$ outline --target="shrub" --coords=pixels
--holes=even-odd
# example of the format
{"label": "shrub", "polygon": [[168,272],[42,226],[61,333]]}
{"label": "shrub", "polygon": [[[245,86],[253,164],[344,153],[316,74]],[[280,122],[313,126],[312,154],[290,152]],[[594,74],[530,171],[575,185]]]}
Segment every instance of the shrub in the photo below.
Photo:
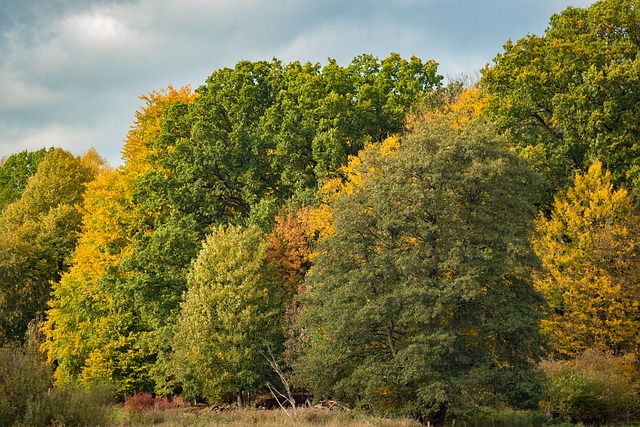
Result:
{"label": "shrub", "polygon": [[0,426],[25,426],[36,427],[54,425],[74,426],[95,425],[107,425],[111,413],[108,407],[110,396],[106,388],[96,388],[85,390],[78,387],[53,388],[51,368],[46,365],[39,354],[19,347],[1,347],[0,352]]}
{"label": "shrub", "polygon": [[42,425],[46,422],[46,417],[40,416],[46,409],[46,399],[48,390],[52,387],[52,378],[50,369],[40,360],[35,355],[17,347],[2,347],[0,351],[0,425],[12,425],[27,421],[33,426]]}
{"label": "shrub", "polygon": [[543,426],[548,421],[544,414],[538,411],[505,409],[501,410],[495,410],[488,408],[483,411],[478,411],[472,416],[462,417],[463,425],[471,425],[475,427],[534,427]]}
{"label": "shrub", "polygon": [[542,403],[547,413],[567,421],[601,424],[606,422],[627,421],[640,407],[640,400],[636,388],[638,377],[635,353],[622,356],[615,356],[588,350],[574,359],[563,361],[546,361],[541,365],[548,377],[549,391],[548,399]]}
{"label": "shrub", "polygon": [[125,409],[135,412],[142,412],[153,408],[155,403],[154,397],[149,393],[139,393],[127,398],[124,405]]}
{"label": "shrub", "polygon": [[76,386],[71,385],[66,387],[53,389],[49,396],[48,402],[51,413],[52,424],[58,426],[68,426],[107,425],[112,414],[109,405],[112,398],[112,392],[110,387],[94,385],[90,389],[86,389]]}

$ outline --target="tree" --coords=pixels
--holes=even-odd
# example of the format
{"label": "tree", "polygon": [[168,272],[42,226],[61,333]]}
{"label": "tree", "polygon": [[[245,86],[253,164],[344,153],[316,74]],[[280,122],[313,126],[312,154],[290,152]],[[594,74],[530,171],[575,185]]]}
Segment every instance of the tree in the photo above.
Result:
{"label": "tree", "polygon": [[182,305],[174,343],[176,368],[186,395],[191,397],[200,396],[212,401],[227,401],[236,397],[241,405],[246,393],[264,390],[268,379],[274,376],[267,358],[273,355],[281,359],[284,336],[282,321],[287,297],[287,293],[277,273],[277,265],[267,260],[268,243],[260,231],[254,228],[244,228],[237,226],[221,226],[214,229],[207,239],[193,266],[185,299]]}
{"label": "tree", "polygon": [[33,152],[25,150],[19,153],[13,154],[4,160],[0,160],[0,214],[7,205],[19,199],[27,184],[29,178],[36,172],[38,165],[44,156],[51,150],[44,148]]}
{"label": "tree", "polygon": [[637,350],[640,339],[640,317],[638,313],[640,297],[638,263],[640,259],[640,220],[630,195],[625,189],[614,189],[610,172],[603,171],[601,162],[594,162],[586,174],[576,174],[573,186],[556,196],[550,218],[541,215],[536,222],[537,232],[534,241],[534,249],[542,261],[543,271],[536,279],[536,286],[548,301],[549,316],[542,323],[542,330],[550,338],[552,354],[558,356],[567,356],[579,354],[588,349],[617,354]]}
{"label": "tree", "polygon": [[406,112],[440,84],[441,77],[436,74],[436,64],[432,60],[425,63],[415,57],[408,61],[394,54],[383,60],[367,55],[356,57],[348,67],[342,67],[332,60],[322,69],[319,64],[301,64],[296,62],[284,65],[279,61],[238,62],[235,67],[215,71],[197,91],[198,96],[191,107],[174,110],[166,122],[164,137],[157,140],[160,145],[169,144],[175,149],[158,158],[159,165],[171,172],[163,184],[163,176],[148,176],[151,187],[180,189],[180,195],[168,190],[166,197],[175,208],[196,214],[202,223],[235,222],[250,215],[252,208],[268,197],[280,204],[298,191],[317,187],[318,180],[329,178],[369,141],[379,141],[402,130]]}
{"label": "tree", "polygon": [[640,185],[639,139],[640,95],[636,89],[640,83],[640,34],[637,23],[640,18],[640,11],[634,0],[606,0],[596,2],[586,9],[571,7],[551,18],[549,27],[544,36],[529,35],[516,43],[506,42],[503,53],[496,56],[493,66],[483,69],[480,85],[489,94],[488,111],[504,131],[508,131],[521,147],[538,147],[533,154],[539,161],[540,168],[546,172],[550,186],[548,199],[558,187],[568,185],[574,169],[585,171],[597,157],[611,172],[614,182],[636,188]]}
{"label": "tree", "polygon": [[312,248],[317,239],[318,231],[312,222],[312,217],[314,210],[312,206],[303,206],[295,211],[289,208],[284,209],[275,219],[275,223],[271,232],[266,236],[270,246],[266,257],[276,264],[285,288],[291,297],[298,294],[305,276],[312,264]]}
{"label": "tree", "polygon": [[[146,103],[135,115],[135,122],[128,134],[123,151],[124,165],[102,174],[96,180],[88,184],[82,207],[82,222],[77,247],[71,260],[72,267],[53,285],[50,307],[43,327],[46,338],[44,345],[49,361],[57,366],[55,373],[58,384],[80,381],[86,384],[96,382],[111,382],[120,397],[140,391],[154,391],[156,381],[161,383],[166,379],[155,368],[168,335],[165,326],[174,324],[180,296],[186,287],[186,270],[192,257],[197,253],[197,243],[202,236],[193,234],[194,223],[187,219],[172,219],[161,204],[142,203],[138,196],[140,183],[148,171],[160,169],[153,159],[161,155],[157,140],[161,136],[165,112],[174,106],[192,102],[194,97],[190,88],[169,88],[140,97]],[[180,280],[176,281],[177,269],[184,269]]]}
{"label": "tree", "polygon": [[539,356],[538,322],[542,300],[533,288],[530,272],[537,262],[529,243],[534,217],[530,198],[533,176],[516,157],[504,150],[490,128],[478,124],[454,131],[445,120],[432,120],[401,144],[396,154],[372,157],[362,168],[370,172],[360,187],[338,196],[332,205],[335,231],[319,243],[317,256],[307,280],[309,292],[302,297],[301,334],[307,345],[296,365],[298,374],[318,398],[331,397],[383,411],[400,412],[442,424],[446,410],[499,402],[515,405],[536,405],[537,378],[532,364]]}
{"label": "tree", "polygon": [[29,180],[19,199],[8,206],[0,216],[0,343],[11,341],[21,341],[30,321],[43,318],[49,296],[51,281],[56,281],[70,267],[69,258],[75,247],[82,214],[75,208],[82,203],[84,184],[92,180],[100,167],[101,161],[91,154],[84,161],[61,149],[55,149],[46,154],[40,163],[37,172]]}

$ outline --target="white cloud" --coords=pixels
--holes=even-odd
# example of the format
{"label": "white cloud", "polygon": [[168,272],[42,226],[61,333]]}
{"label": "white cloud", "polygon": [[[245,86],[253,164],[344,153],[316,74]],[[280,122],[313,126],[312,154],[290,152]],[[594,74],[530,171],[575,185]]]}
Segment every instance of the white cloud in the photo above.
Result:
{"label": "white cloud", "polygon": [[119,47],[131,37],[131,34],[124,22],[116,17],[108,14],[103,11],[95,11],[67,17],[61,24],[64,37],[83,47],[89,47],[93,49],[108,48],[110,49]]}

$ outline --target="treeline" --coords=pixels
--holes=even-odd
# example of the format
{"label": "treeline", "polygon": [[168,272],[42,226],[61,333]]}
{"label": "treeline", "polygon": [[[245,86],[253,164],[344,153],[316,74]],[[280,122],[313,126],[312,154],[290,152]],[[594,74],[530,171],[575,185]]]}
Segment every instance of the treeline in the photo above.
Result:
{"label": "treeline", "polygon": [[635,366],[640,338],[640,218],[635,196],[640,192],[638,138],[640,131],[640,11],[633,0],[602,0],[585,9],[570,8],[552,18],[546,34],[507,43],[473,87],[454,82],[445,86],[434,61],[360,55],[347,66],[257,61],[215,71],[198,90],[169,88],[146,95],[125,141],[122,166],[109,168],[93,150],[80,158],[56,148],[7,157],[0,169],[0,344],[40,342],[59,386],[111,384],[120,398],[142,392],[243,405],[278,388],[283,394],[291,386],[315,400],[336,399],[350,406],[418,418],[436,424],[491,408],[539,410],[571,421],[598,422],[632,419],[640,408],[639,373]]}

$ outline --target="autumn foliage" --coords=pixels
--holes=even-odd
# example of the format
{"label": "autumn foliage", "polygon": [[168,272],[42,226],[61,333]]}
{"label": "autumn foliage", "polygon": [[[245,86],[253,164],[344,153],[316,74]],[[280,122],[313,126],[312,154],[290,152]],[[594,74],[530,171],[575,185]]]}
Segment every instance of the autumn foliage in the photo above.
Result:
{"label": "autumn foliage", "polygon": [[499,410],[591,424],[639,418],[637,353],[640,340],[639,86],[640,7],[630,0],[602,0],[587,8],[570,8],[552,17],[546,33],[508,42],[473,85],[454,80],[445,85],[434,61],[359,55],[349,65],[250,60],[213,72],[198,89],[170,87],[144,95],[122,149],[122,165],[109,168],[92,149],[80,157],[57,148],[18,153],[0,161],[0,345],[39,347],[48,357],[47,378],[37,386],[68,390],[107,384],[132,412],[174,398],[227,405],[303,397],[440,425],[453,419],[472,423]]}
{"label": "autumn foliage", "polygon": [[554,354],[565,356],[581,353],[589,349],[616,354],[637,351],[640,340],[640,318],[638,310],[640,306],[640,279],[638,265],[640,250],[640,220],[630,195],[625,189],[614,189],[610,173],[603,170],[601,162],[595,162],[585,174],[576,174],[573,186],[556,196],[550,219],[541,215],[537,222],[537,234],[533,241],[535,249],[542,262],[543,269],[536,282],[536,286],[545,297],[548,305],[548,317],[542,321],[542,331],[549,336]]}

